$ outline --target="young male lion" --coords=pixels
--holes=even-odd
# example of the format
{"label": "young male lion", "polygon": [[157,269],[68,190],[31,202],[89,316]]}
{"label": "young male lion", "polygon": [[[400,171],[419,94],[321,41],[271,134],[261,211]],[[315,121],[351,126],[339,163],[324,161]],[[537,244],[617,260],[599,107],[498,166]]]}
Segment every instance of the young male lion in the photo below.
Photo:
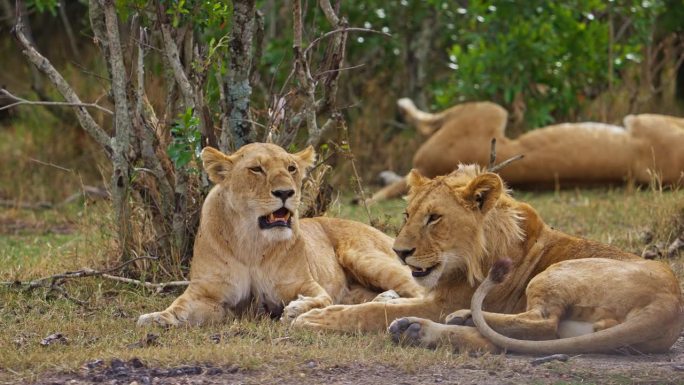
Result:
{"label": "young male lion", "polygon": [[155,323],[163,325],[198,324],[220,321],[256,301],[271,314],[282,314],[282,320],[290,321],[300,314],[314,308],[324,307],[333,303],[357,303],[373,299],[380,291],[394,290],[401,296],[415,297],[421,294],[422,288],[412,279],[409,269],[399,263],[391,249],[392,239],[379,231],[360,223],[341,219],[325,218],[299,219],[297,215],[303,175],[314,162],[315,154],[312,146],[293,155],[273,144],[254,143],[244,146],[230,156],[208,146],[202,153],[203,165],[214,185],[204,202],[191,265],[190,286],[166,310],[139,316],[138,325]]}
{"label": "young male lion", "polygon": [[[628,345],[642,352],[666,351],[679,336],[684,324],[684,304],[677,278],[665,263],[644,259],[611,246],[573,237],[548,227],[532,207],[509,196],[499,175],[480,170],[478,166],[462,166],[452,174],[429,179],[412,170],[407,180],[411,187],[405,223],[394,243],[395,252],[411,269],[416,280],[429,290],[424,298],[392,300],[388,303],[370,303],[352,306],[333,306],[303,314],[295,320],[295,325],[321,329],[348,330],[378,330],[386,327],[388,320],[395,320],[388,329],[395,340],[423,346],[433,346],[441,342],[451,343],[455,348],[497,351],[501,347],[524,352],[602,352]],[[484,302],[486,323],[498,333],[518,339],[539,340],[574,337],[568,340],[545,341],[545,347],[526,340],[526,350],[502,338],[489,340],[471,325],[469,308],[477,283],[483,281],[494,261],[503,257],[512,259],[510,272],[501,284],[485,287],[492,292]],[[451,311],[444,324],[436,323]],[[576,336],[595,332],[590,336]]]}

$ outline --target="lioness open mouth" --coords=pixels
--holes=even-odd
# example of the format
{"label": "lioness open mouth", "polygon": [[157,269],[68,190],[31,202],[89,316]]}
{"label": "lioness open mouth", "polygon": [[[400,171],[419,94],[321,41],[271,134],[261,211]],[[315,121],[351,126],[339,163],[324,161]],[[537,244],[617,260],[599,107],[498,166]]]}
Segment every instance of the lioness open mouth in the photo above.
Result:
{"label": "lioness open mouth", "polygon": [[260,229],[268,229],[276,227],[284,227],[291,228],[291,220],[292,214],[286,207],[281,207],[281,208],[267,215],[259,217],[258,221]]}
{"label": "lioness open mouth", "polygon": [[431,273],[439,264],[437,264],[427,268],[423,268],[411,265],[408,265],[411,270],[412,274],[412,276],[417,278],[420,277],[424,277]]}

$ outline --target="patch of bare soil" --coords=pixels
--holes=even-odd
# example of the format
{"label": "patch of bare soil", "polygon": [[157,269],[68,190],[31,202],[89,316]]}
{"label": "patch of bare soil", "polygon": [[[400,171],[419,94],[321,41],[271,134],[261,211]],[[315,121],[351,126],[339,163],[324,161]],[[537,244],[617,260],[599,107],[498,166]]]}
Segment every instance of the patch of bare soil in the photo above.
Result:
{"label": "patch of bare soil", "polygon": [[135,358],[126,362],[116,359],[107,362],[96,360],[85,363],[79,373],[56,373],[41,378],[37,384],[120,384],[124,385],[165,384],[254,384],[277,383],[281,385],[324,384],[493,384],[684,384],[684,338],[680,338],[669,353],[656,355],[599,355],[595,354],[572,356],[565,362],[553,361],[537,365],[532,364],[534,357],[509,354],[504,356],[487,356],[471,359],[462,364],[452,366],[435,366],[411,370],[390,364],[353,363],[345,365],[326,365],[313,361],[306,361],[294,367],[287,365],[287,369],[276,364],[266,365],[259,370],[245,370],[236,366],[190,365],[166,368],[149,367],[143,362]]}

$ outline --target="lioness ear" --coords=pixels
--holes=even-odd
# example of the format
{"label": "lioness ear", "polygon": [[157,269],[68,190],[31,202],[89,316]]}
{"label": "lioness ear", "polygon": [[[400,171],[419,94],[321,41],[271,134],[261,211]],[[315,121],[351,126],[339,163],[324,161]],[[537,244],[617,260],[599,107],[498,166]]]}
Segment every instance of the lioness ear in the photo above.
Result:
{"label": "lioness ear", "polygon": [[428,183],[430,179],[424,176],[415,168],[411,170],[407,176],[407,183],[409,187],[414,188],[422,186]]}
{"label": "lioness ear", "polygon": [[313,146],[309,145],[307,148],[297,153],[293,154],[298,164],[301,169],[306,170],[314,164],[316,158],[316,154]]}
{"label": "lioness ear", "polygon": [[209,179],[216,184],[221,183],[228,175],[233,166],[233,162],[229,156],[212,147],[205,147],[201,153],[201,158],[203,162],[203,166],[208,175]]}
{"label": "lioness ear", "polygon": [[467,202],[471,203],[473,208],[480,210],[483,214],[493,208],[503,191],[503,183],[501,179],[497,174],[491,173],[484,173],[473,179],[465,188],[463,195]]}

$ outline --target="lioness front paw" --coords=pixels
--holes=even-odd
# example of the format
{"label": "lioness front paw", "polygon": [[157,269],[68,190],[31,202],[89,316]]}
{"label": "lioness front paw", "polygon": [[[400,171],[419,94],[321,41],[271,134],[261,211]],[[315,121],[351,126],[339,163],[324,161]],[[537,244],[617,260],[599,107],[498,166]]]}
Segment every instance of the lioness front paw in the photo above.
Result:
{"label": "lioness front paw", "polygon": [[283,310],[280,321],[287,324],[291,324],[298,316],[307,312],[313,307],[312,302],[310,297],[299,296],[299,298],[290,302]]}
{"label": "lioness front paw", "polygon": [[470,326],[475,327],[472,317],[472,312],[468,309],[463,309],[454,312],[448,315],[445,319],[445,323],[449,325]]}
{"label": "lioness front paw", "polygon": [[347,307],[344,305],[333,305],[322,309],[312,309],[296,318],[292,324],[293,327],[321,330],[347,330],[349,326],[354,324],[353,320],[349,319],[345,320],[342,314]]}
{"label": "lioness front paw", "polygon": [[138,319],[136,325],[140,327],[141,326],[155,325],[162,326],[178,326],[180,323],[176,317],[165,311],[157,312],[140,315]]}
{"label": "lioness front paw", "polygon": [[443,326],[430,320],[413,317],[407,317],[394,320],[390,325],[388,329],[393,341],[396,343],[412,346],[418,346],[430,348],[436,347],[440,340],[441,335],[440,330]]}

